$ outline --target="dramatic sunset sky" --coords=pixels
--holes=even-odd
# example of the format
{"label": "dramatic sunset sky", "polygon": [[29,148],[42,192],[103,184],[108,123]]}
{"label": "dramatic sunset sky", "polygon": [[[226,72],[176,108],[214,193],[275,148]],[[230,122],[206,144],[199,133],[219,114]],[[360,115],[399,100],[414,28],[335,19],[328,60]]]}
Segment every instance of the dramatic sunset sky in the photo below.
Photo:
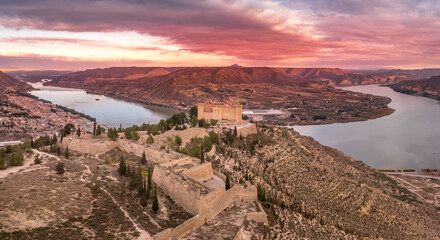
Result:
{"label": "dramatic sunset sky", "polygon": [[440,4],[438,0],[309,0],[290,1],[227,0],[108,0],[104,1],[88,0],[0,0],[0,69],[79,69],[115,66],[223,66],[235,63],[246,66],[330,67],[338,67],[347,69],[408,68],[440,67]]}

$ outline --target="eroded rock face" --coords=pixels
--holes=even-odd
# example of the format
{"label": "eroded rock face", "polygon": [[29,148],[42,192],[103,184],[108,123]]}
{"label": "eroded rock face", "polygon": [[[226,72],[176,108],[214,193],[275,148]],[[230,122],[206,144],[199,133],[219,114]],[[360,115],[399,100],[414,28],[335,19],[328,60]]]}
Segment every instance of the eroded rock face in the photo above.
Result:
{"label": "eroded rock face", "polygon": [[440,76],[436,76],[428,79],[420,80],[405,81],[390,85],[388,86],[391,88],[395,91],[408,94],[427,97],[440,100]]}
{"label": "eroded rock face", "polygon": [[355,239],[365,237],[391,239],[438,239],[440,235],[440,216],[434,206],[418,200],[411,192],[397,184],[394,180],[362,163],[355,160],[339,151],[322,145],[311,138],[302,136],[294,131],[284,129],[264,128],[259,127],[260,135],[249,136],[242,141],[238,138],[228,145],[224,144],[218,148],[213,165],[226,172],[230,172],[235,180],[248,178],[256,185],[260,184],[260,199],[272,215],[272,228],[271,235],[280,239],[306,237],[313,239],[332,239],[336,238]]}

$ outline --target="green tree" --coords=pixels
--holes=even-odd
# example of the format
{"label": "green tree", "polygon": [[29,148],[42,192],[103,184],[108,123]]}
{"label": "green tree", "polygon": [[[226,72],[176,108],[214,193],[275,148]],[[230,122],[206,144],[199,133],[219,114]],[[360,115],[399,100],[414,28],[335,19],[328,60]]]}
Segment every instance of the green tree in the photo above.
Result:
{"label": "green tree", "polygon": [[175,138],[175,143],[179,146],[181,146],[182,142],[182,139],[178,134]]}
{"label": "green tree", "polygon": [[109,128],[107,134],[108,138],[114,141],[116,141],[118,137],[118,133],[116,129],[114,128]]}
{"label": "green tree", "polygon": [[237,137],[238,135],[237,131],[237,127],[235,125],[234,128],[234,136]]}
{"label": "green tree", "polygon": [[102,132],[101,130],[101,126],[99,125],[97,126],[96,135],[99,136],[100,136]]}
{"label": "green tree", "polygon": [[97,135],[96,134],[96,121],[94,121],[93,126],[93,136]]}
{"label": "green tree", "polygon": [[40,160],[38,153],[35,157],[34,162],[36,164],[41,164],[41,158]]}
{"label": "green tree", "polygon": [[202,141],[202,147],[205,153],[206,152],[210,152],[212,148],[212,142],[210,137],[208,136],[206,136]]}
{"label": "green tree", "polygon": [[208,134],[208,135],[210,139],[213,144],[217,144],[219,142],[219,138],[218,134],[213,131],[210,131]]}
{"label": "green tree", "polygon": [[64,164],[62,162],[58,162],[55,167],[56,173],[60,175],[63,175],[65,173]]}
{"label": "green tree", "polygon": [[4,158],[0,156],[0,170],[2,170],[6,169],[5,162]]}
{"label": "green tree", "polygon": [[150,134],[146,141],[146,143],[150,145],[154,143],[154,139],[152,135]]}
{"label": "green tree", "polygon": [[266,200],[265,194],[265,190],[264,189],[259,182],[257,185],[257,196],[260,201],[263,202]]}
{"label": "green tree", "polygon": [[81,136],[81,132],[80,127],[78,127],[77,132],[77,136],[80,137]]}
{"label": "green tree", "polygon": [[218,120],[214,119],[211,119],[210,121],[210,125],[213,126],[215,126],[217,124]]}
{"label": "green tree", "polygon": [[190,108],[189,115],[189,116],[191,120],[194,115],[197,119],[198,112],[198,108],[195,106],[194,106]]}
{"label": "green tree", "polygon": [[229,174],[226,175],[225,188],[226,190],[230,189],[231,185],[230,187],[230,179]]}
{"label": "green tree", "polygon": [[66,146],[66,148],[64,152],[64,157],[67,159],[69,159],[69,155],[70,157],[68,146]]}
{"label": "green tree", "polygon": [[197,117],[198,116],[193,116],[190,118],[190,122],[194,128],[199,122],[199,121]]}
{"label": "green tree", "polygon": [[159,209],[159,204],[158,199],[157,192],[158,191],[154,190],[153,197],[152,209],[156,214]]}
{"label": "green tree", "polygon": [[200,159],[201,157],[201,147],[199,141],[195,136],[192,140],[191,148],[190,152],[190,156],[195,157]]}
{"label": "green tree", "polygon": [[125,176],[126,174],[126,172],[127,168],[126,163],[123,157],[121,157],[120,160],[118,171],[120,175]]}
{"label": "green tree", "polygon": [[15,150],[10,157],[10,161],[9,165],[12,166],[22,166],[23,164],[23,153],[21,149],[22,148],[19,148]]}
{"label": "green tree", "polygon": [[146,160],[146,156],[145,151],[143,151],[141,159],[141,164],[144,165],[145,165],[147,161]]}
{"label": "green tree", "polygon": [[63,131],[63,132],[65,136],[74,133],[72,132],[75,128],[75,126],[73,124],[69,123],[65,125]]}

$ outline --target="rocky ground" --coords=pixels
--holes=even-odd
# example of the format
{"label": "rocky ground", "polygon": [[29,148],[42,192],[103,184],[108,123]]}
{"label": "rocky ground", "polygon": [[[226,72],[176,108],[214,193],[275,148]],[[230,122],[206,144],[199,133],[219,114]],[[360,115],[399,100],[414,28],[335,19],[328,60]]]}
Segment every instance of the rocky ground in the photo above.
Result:
{"label": "rocky ground", "polygon": [[229,173],[235,181],[248,178],[254,185],[260,185],[259,196],[269,215],[271,226],[270,238],[279,239],[361,239],[365,238],[378,239],[438,239],[440,235],[440,212],[433,204],[428,204],[397,181],[334,149],[323,146],[309,137],[304,137],[291,130],[259,127],[259,135],[249,136],[243,139],[237,138],[231,142],[231,137],[223,137],[223,143],[217,149],[217,155],[211,160],[220,171]]}
{"label": "rocky ground", "polygon": [[[140,158],[129,153],[116,149],[96,158],[85,155],[74,151],[68,159],[63,157],[36,151],[26,159],[25,163],[34,158],[37,153],[42,160],[41,164],[30,164],[17,171],[13,171],[14,167],[8,168],[9,174],[3,174],[0,180],[0,202],[3,208],[0,214],[0,239],[146,239],[164,229],[177,226],[192,216],[175,203],[168,195],[158,189],[159,211],[155,214],[152,209],[152,200],[148,201],[147,206],[141,206],[135,192],[128,189],[128,178],[120,176],[117,172],[118,160],[122,155],[132,166],[138,165]],[[64,163],[66,172],[62,175],[55,173],[55,164],[60,161]]]}

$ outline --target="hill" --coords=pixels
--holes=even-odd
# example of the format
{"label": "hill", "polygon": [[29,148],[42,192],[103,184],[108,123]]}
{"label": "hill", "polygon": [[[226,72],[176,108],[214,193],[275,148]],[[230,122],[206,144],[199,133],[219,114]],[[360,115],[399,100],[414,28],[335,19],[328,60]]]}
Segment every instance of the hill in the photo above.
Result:
{"label": "hill", "polygon": [[389,85],[389,87],[398,92],[414,95],[427,97],[440,100],[440,76],[435,76],[428,79],[418,80],[413,80],[403,81],[395,84]]}
{"label": "hill", "polygon": [[[238,138],[225,133],[216,148],[217,154],[209,160],[222,172],[228,172],[234,181],[248,180],[258,187],[259,199],[270,215],[271,229],[269,239],[427,239],[436,239],[440,237],[438,206],[435,202],[425,201],[419,198],[427,193],[411,192],[398,183],[407,182],[383,174],[335,149],[322,145],[310,137],[303,136],[293,130],[266,127],[260,125],[256,134]],[[439,186],[439,181],[433,179],[432,183]]]}
{"label": "hill", "polygon": [[13,92],[24,92],[32,89],[32,87],[26,83],[24,82],[22,82],[14,78],[7,75],[0,71],[0,93]]}

